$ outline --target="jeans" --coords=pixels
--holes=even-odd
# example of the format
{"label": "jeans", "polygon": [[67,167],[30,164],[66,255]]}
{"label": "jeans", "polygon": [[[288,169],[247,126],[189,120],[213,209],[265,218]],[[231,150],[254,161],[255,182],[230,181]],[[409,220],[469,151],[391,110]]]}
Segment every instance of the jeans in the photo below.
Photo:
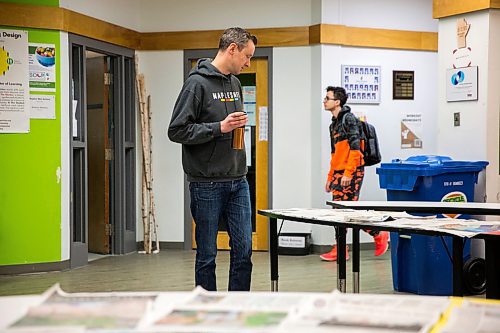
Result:
{"label": "jeans", "polygon": [[215,270],[216,266],[218,224],[221,217],[226,221],[230,248],[229,291],[250,291],[252,264],[251,260],[252,250],[252,239],[251,208],[249,186],[245,177],[238,180],[219,182],[191,182],[189,185],[191,197],[191,212],[196,225],[195,236],[197,247],[195,270],[195,284],[200,286],[209,291],[217,291]]}

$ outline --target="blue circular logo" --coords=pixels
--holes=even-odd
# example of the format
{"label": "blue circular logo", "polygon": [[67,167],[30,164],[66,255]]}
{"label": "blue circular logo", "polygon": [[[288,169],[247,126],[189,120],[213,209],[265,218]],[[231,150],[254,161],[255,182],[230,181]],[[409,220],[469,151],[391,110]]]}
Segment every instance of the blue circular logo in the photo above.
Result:
{"label": "blue circular logo", "polygon": [[456,72],[458,73],[453,74],[451,78],[451,82],[453,85],[457,85],[463,81],[465,76],[464,72],[460,71]]}

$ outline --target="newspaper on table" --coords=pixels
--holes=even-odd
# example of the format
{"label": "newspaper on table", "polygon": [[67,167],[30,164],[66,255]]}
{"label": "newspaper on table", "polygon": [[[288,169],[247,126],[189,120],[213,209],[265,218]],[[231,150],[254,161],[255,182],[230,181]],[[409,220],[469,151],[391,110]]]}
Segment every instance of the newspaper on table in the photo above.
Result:
{"label": "newspaper on table", "polygon": [[341,209],[316,209],[312,208],[308,209],[298,208],[290,208],[288,209],[280,209],[266,210],[270,212],[283,215],[290,217],[303,218],[314,220],[337,222],[377,222],[388,221],[400,218],[408,218],[413,217],[405,212],[390,212],[367,210]]}
{"label": "newspaper on table", "polygon": [[456,299],[443,325],[440,327],[439,332],[444,333],[463,333],[500,332],[500,307],[498,301],[494,301],[478,299],[468,299],[464,300],[460,299]]}
{"label": "newspaper on table", "polygon": [[292,218],[301,218],[320,221],[346,223],[359,225],[375,223],[378,226],[386,226],[394,228],[408,228],[418,230],[431,231],[435,231],[468,238],[483,234],[500,235],[500,221],[482,221],[470,219],[436,218],[436,216],[417,216],[411,215],[405,212],[390,212],[366,210],[342,209],[309,209],[291,208],[289,209],[279,209],[267,210],[270,212],[283,215]]}
{"label": "newspaper on table", "polygon": [[170,308],[151,314],[140,329],[149,332],[256,332],[274,332],[288,315],[292,308],[299,306],[311,295],[306,293],[229,292],[225,293],[209,292],[197,287],[189,299]]}
{"label": "newspaper on table", "polygon": [[67,294],[56,285],[44,294],[40,303],[29,309],[25,315],[11,326],[7,332],[189,332],[246,332],[250,333],[301,332],[345,331],[382,332],[387,328],[397,329],[401,332],[424,332],[423,329],[435,322],[449,301],[447,297],[341,294],[337,292],[331,294],[321,293],[219,292],[209,292],[199,288],[191,292],[179,293],[140,293],[136,292],[84,293]]}
{"label": "newspaper on table", "polygon": [[9,327],[8,332],[75,332],[98,331],[128,331],[136,328],[146,312],[152,311],[152,305],[158,293],[135,292],[97,293],[80,293],[68,294],[61,290],[59,283],[45,292],[42,296],[41,303],[29,309],[27,313],[19,320]]}
{"label": "newspaper on table", "polygon": [[399,332],[403,333],[444,332],[494,332],[500,325],[500,302],[446,297],[402,295],[343,294],[336,291],[329,293],[211,292],[198,288],[191,292],[155,293],[127,292],[66,294],[57,285],[44,293],[40,303],[29,309],[26,314],[9,328],[6,332],[129,332],[240,333],[285,333],[361,332],[366,333]]}
{"label": "newspaper on table", "polygon": [[309,299],[307,303],[293,311],[280,328],[280,332],[362,332],[366,333],[373,332],[428,332],[433,325],[438,321],[443,311],[448,307],[449,299],[444,297],[419,296],[385,295],[341,294],[337,291],[332,294],[324,294]]}

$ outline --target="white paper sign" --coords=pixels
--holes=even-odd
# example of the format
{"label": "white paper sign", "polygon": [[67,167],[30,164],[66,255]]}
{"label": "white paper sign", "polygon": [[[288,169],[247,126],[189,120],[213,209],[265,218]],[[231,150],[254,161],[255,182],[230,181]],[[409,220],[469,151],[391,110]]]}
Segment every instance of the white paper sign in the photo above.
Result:
{"label": "white paper sign", "polygon": [[0,133],[28,133],[30,128],[30,121],[28,69],[28,32],[19,30],[0,30]]}
{"label": "white paper sign", "polygon": [[246,156],[246,163],[249,168],[252,164],[251,155],[252,157],[252,153],[251,146],[252,148],[251,133],[251,127],[249,126],[245,126],[244,136],[244,140]]}
{"label": "white paper sign", "polygon": [[31,118],[36,119],[56,119],[55,112],[55,95],[37,95],[31,94],[30,97],[31,114]]}
{"label": "white paper sign", "polygon": [[268,110],[267,106],[261,106],[263,107],[259,107],[259,141],[268,141]]}
{"label": "white paper sign", "polygon": [[247,125],[250,126],[255,126],[256,124],[256,87],[254,86],[243,86],[242,88],[243,94],[243,98],[244,110],[247,114],[249,119]]}
{"label": "white paper sign", "polygon": [[477,65],[472,67],[466,67],[454,69],[447,69],[446,80],[446,97],[448,102],[461,101],[478,100],[478,69]]}
{"label": "white paper sign", "polygon": [[423,124],[422,119],[422,114],[418,113],[413,113],[409,114],[405,114],[401,121],[401,149],[418,148],[423,148],[422,135]]}
{"label": "white paper sign", "polygon": [[73,137],[78,137],[78,122],[76,118],[76,114],[78,105],[78,101],[77,100],[73,100],[72,103],[72,129]]}

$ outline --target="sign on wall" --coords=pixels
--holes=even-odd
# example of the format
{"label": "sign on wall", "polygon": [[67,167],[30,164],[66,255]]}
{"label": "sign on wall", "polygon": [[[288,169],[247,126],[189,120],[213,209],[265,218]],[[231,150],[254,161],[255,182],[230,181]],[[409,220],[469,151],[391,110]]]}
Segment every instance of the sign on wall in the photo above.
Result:
{"label": "sign on wall", "polygon": [[242,87],[243,99],[243,103],[244,111],[247,113],[248,117],[248,121],[247,126],[256,126],[256,86],[244,86]]}
{"label": "sign on wall", "polygon": [[56,109],[55,103],[56,81],[56,50],[54,44],[30,43],[28,51],[29,57],[29,77],[31,109],[31,118],[40,119],[55,119]]}
{"label": "sign on wall", "polygon": [[393,71],[393,100],[414,100],[414,71]]}
{"label": "sign on wall", "polygon": [[422,135],[423,129],[422,114],[418,113],[408,113],[404,114],[401,120],[401,148],[404,149],[419,148],[423,148]]}
{"label": "sign on wall", "polygon": [[448,102],[461,101],[478,100],[478,68],[476,65],[471,67],[466,67],[454,69],[447,69],[446,78],[446,97]]}
{"label": "sign on wall", "polygon": [[342,86],[346,90],[348,97],[348,103],[353,104],[376,104],[380,103],[380,87],[381,79],[380,72],[381,74],[380,66],[343,65],[342,66],[341,70],[342,76],[342,80],[341,78]]}
{"label": "sign on wall", "polygon": [[28,133],[30,129],[29,98],[28,65],[28,32],[19,30],[0,30],[0,133]]}

